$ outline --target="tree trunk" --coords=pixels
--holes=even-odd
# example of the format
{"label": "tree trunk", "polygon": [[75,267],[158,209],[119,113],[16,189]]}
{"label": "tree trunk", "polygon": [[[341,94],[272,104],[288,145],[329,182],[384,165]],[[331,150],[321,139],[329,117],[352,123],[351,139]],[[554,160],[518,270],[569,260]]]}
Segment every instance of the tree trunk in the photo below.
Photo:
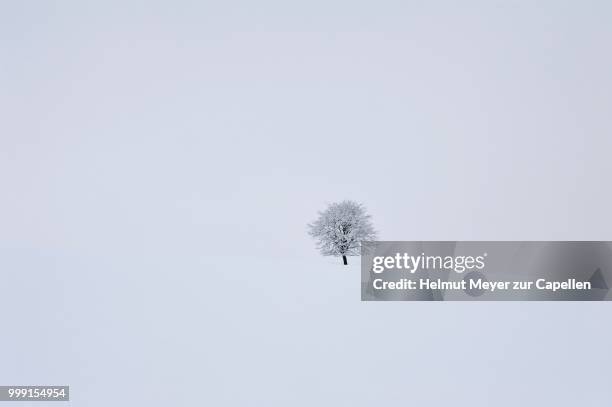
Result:
{"label": "tree trunk", "polygon": [[346,265],[348,264],[346,255],[344,255],[342,256],[343,260],[343,264]]}

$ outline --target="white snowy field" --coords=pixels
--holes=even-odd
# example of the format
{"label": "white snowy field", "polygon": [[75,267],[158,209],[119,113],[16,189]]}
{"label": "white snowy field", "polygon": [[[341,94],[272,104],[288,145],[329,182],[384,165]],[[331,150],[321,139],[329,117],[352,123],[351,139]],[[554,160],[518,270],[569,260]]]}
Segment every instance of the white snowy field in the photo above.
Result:
{"label": "white snowy field", "polygon": [[605,322],[608,312],[605,303],[362,303],[359,299],[359,277],[357,261],[346,267],[331,259],[309,258],[202,257],[194,261],[125,258],[114,261],[29,252],[3,253],[1,267],[8,271],[1,300],[5,330],[0,343],[5,350],[0,378],[3,383],[71,383],[73,405],[104,406],[118,402],[122,405],[289,405],[298,406],[351,404],[356,406],[389,405],[405,402],[434,407],[447,403],[475,406],[514,406],[522,404],[535,405],[575,406],[586,400],[604,400],[611,396],[607,380],[610,332]]}

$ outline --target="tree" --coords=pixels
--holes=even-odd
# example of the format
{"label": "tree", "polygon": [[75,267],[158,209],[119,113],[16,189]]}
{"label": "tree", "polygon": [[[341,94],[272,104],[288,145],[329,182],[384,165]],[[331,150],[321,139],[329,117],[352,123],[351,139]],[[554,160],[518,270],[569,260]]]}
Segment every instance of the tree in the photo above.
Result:
{"label": "tree", "polygon": [[344,266],[348,264],[346,256],[353,255],[359,255],[359,250],[361,241],[366,240],[376,240],[376,233],[370,221],[370,215],[367,214],[364,207],[360,204],[353,201],[345,200],[345,201],[330,204],[325,211],[319,212],[319,218],[309,225],[309,234],[317,241],[317,247],[323,256],[342,256]]}

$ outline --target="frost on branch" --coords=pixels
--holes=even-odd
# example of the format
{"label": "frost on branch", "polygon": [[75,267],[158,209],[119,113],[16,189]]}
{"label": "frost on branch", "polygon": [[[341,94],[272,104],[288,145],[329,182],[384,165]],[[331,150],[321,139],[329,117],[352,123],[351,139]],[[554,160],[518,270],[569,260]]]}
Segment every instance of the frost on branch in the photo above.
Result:
{"label": "frost on branch", "polygon": [[376,240],[376,233],[370,221],[370,215],[367,214],[363,205],[349,200],[330,204],[326,210],[319,213],[319,219],[308,225],[310,234],[317,241],[317,247],[323,256],[342,256],[344,264],[347,264],[346,256],[353,255],[359,255],[360,245],[361,241]]}

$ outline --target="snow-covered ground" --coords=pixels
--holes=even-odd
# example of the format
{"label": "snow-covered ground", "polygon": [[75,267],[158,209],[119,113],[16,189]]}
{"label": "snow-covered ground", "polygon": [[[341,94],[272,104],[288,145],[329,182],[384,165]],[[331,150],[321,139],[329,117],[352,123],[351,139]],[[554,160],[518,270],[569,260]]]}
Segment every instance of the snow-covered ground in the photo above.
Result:
{"label": "snow-covered ground", "polygon": [[611,395],[607,383],[610,331],[606,324],[607,306],[601,303],[360,303],[358,262],[345,267],[326,258],[299,259],[238,257],[229,259],[204,256],[194,262],[154,257],[150,260],[134,259],[74,258],[34,252],[3,253],[1,267],[6,273],[1,300],[5,330],[0,343],[5,350],[0,380],[5,383],[70,383],[73,405],[106,406],[120,400],[120,405],[191,405],[198,400],[207,405],[345,405],[394,405],[405,401],[423,406],[449,404],[477,406],[514,406],[524,404],[527,396],[531,405],[573,406],[587,400],[603,400]]}

